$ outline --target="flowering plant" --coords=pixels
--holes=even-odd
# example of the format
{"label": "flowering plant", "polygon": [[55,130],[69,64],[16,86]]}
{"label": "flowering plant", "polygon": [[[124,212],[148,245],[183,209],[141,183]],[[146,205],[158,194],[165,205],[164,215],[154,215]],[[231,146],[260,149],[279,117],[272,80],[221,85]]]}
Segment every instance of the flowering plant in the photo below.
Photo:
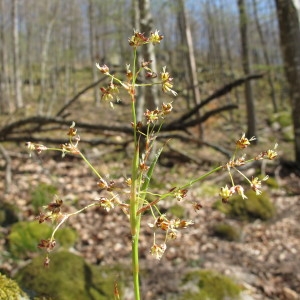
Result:
{"label": "flowering plant", "polygon": [[[130,177],[126,179],[126,186],[120,191],[114,181],[108,181],[104,175],[91,164],[79,147],[80,139],[74,121],[68,130],[69,141],[57,148],[49,148],[43,145],[27,142],[28,149],[39,154],[44,151],[52,150],[61,152],[63,157],[67,154],[80,156],[98,179],[98,187],[103,191],[103,195],[88,205],[72,213],[66,213],[62,212],[63,200],[57,197],[53,202],[47,205],[37,218],[40,223],[50,221],[55,225],[51,237],[41,240],[38,247],[46,250],[45,266],[49,265],[50,261],[49,254],[56,245],[55,234],[62,224],[69,218],[93,207],[101,207],[108,212],[119,208],[129,219],[132,243],[132,264],[135,300],[140,299],[139,269],[139,237],[142,217],[144,212],[149,210],[153,218],[153,223],[148,224],[153,230],[153,242],[149,250],[156,259],[160,259],[166,251],[168,242],[177,238],[179,230],[185,229],[193,224],[192,220],[177,219],[168,218],[166,214],[162,214],[159,209],[159,203],[167,198],[173,197],[179,201],[187,199],[188,190],[192,185],[203,180],[211,174],[223,169],[228,172],[231,182],[231,187],[226,186],[221,188],[220,193],[223,202],[228,202],[233,193],[237,193],[246,198],[243,187],[234,183],[232,172],[236,171],[246,180],[258,196],[261,192],[261,183],[268,179],[259,180],[257,177],[250,179],[240,171],[239,167],[255,160],[269,159],[273,160],[277,157],[276,149],[265,151],[247,161],[243,150],[249,146],[255,137],[249,139],[243,134],[241,138],[236,141],[235,151],[231,159],[227,163],[216,168],[205,174],[198,177],[179,187],[174,187],[162,194],[154,194],[150,192],[150,183],[159,157],[163,150],[163,146],[153,155],[154,144],[158,142],[156,138],[167,116],[172,112],[173,106],[172,102],[162,103],[160,108],[152,110],[145,109],[144,122],[138,121],[136,115],[136,88],[145,87],[155,84],[161,86],[162,92],[177,95],[173,88],[173,79],[163,66],[160,77],[150,68],[151,62],[137,62],[137,52],[140,47],[150,43],[159,44],[163,38],[157,30],[148,37],[137,31],[129,39],[129,44],[133,49],[133,63],[132,68],[128,64],[126,68],[126,80],[122,80],[110,73],[109,66],[96,64],[99,71],[110,79],[108,86],[100,88],[103,102],[109,102],[113,108],[112,100],[118,99],[119,90],[122,88],[126,90],[131,101],[131,119],[134,148],[132,159]],[[137,77],[144,71],[145,77],[159,81],[149,83],[137,83]],[[196,211],[201,209],[202,204],[195,201],[190,201]],[[157,241],[156,232],[164,233],[162,242]],[[155,200],[149,201],[149,195],[155,195]],[[115,293],[115,299],[119,299],[119,294],[116,288]]]}

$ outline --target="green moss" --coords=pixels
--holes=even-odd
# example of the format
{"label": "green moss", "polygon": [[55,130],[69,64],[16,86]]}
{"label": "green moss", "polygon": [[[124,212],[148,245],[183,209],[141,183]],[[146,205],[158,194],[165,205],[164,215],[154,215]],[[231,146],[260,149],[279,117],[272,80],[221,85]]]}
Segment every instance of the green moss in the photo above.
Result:
{"label": "green moss", "polygon": [[13,280],[8,278],[4,275],[0,274],[0,299],[15,300],[21,300],[29,299],[27,295],[22,291],[17,283]]}
{"label": "green moss", "polygon": [[11,254],[15,257],[19,257],[19,258],[27,256],[29,252],[37,252],[38,248],[37,247],[38,242],[42,239],[48,238],[51,234],[51,228],[46,224],[40,224],[36,221],[34,222],[20,222],[15,224],[11,227],[11,231],[8,237],[9,243],[9,249]]}
{"label": "green moss", "polygon": [[295,141],[294,140],[294,134],[293,127],[291,126],[287,126],[289,127],[285,127],[282,131],[284,141],[289,142]]}
{"label": "green moss", "polygon": [[212,300],[238,299],[241,292],[242,288],[234,282],[230,278],[210,270],[199,270],[190,272],[185,276],[183,280],[183,284],[187,284],[191,282],[195,284],[198,289],[199,290],[194,292],[190,291],[184,293],[181,299],[184,300],[188,299],[191,300],[197,300],[214,299]]}
{"label": "green moss", "polygon": [[[15,257],[21,258],[28,256],[28,253],[38,251],[37,245],[41,239],[46,239],[50,237],[52,233],[52,227],[45,223],[40,224],[36,221],[32,222],[20,222],[15,224],[11,227],[11,231],[8,237],[9,243],[9,249],[11,254]],[[77,238],[77,233],[72,229],[67,227],[58,230],[55,237],[60,247],[68,248],[72,246],[75,242]]]}
{"label": "green moss", "polygon": [[44,183],[40,183],[31,193],[31,203],[34,209],[35,213],[40,212],[38,211],[42,208],[41,207],[47,204],[51,201],[53,197],[57,192],[57,188],[51,185],[46,184]]}
{"label": "green moss", "polygon": [[285,111],[278,113],[276,117],[276,119],[279,123],[281,126],[282,127],[287,127],[292,125],[292,121],[291,114],[289,111]]}
{"label": "green moss", "polygon": [[218,223],[220,224],[216,224],[213,228],[213,234],[218,237],[229,241],[238,241],[240,237],[240,232],[234,227],[226,223]]}
{"label": "green moss", "polygon": [[76,241],[78,236],[76,231],[68,227],[66,227],[61,229],[56,232],[55,237],[58,242],[60,247],[65,247],[63,248],[67,249],[71,247],[75,244]]}
{"label": "green moss", "polygon": [[113,275],[103,269],[99,269],[90,266],[85,262],[83,258],[65,251],[54,253],[50,258],[51,260],[49,268],[45,269],[43,266],[43,257],[34,258],[32,262],[17,273],[16,278],[20,285],[27,293],[33,297],[50,297],[54,300],[67,300],[71,299],[90,300],[104,300],[113,299],[114,281]]}
{"label": "green moss", "polygon": [[216,202],[213,207],[221,211],[227,215],[231,217],[246,221],[258,219],[264,220],[268,220],[275,216],[275,208],[269,198],[268,194],[264,192],[260,195],[256,195],[254,191],[250,190],[244,194],[249,198],[245,199],[242,199],[241,196],[234,196],[230,198],[229,203],[224,204],[220,201]]}
{"label": "green moss", "polygon": [[291,112],[286,110],[273,114],[270,118],[270,123],[278,122],[282,128],[288,127],[292,125]]}
{"label": "green moss", "polygon": [[[279,185],[277,181],[274,177],[269,177],[268,180],[265,181],[264,184],[272,188],[277,189],[279,188]],[[264,179],[263,178],[263,176],[259,176],[260,180]]]}

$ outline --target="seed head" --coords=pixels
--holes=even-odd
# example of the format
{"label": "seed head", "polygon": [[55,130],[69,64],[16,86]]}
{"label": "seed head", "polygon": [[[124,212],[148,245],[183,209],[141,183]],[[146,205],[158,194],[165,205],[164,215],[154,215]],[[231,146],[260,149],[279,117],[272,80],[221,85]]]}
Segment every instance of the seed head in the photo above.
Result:
{"label": "seed head", "polygon": [[268,180],[269,176],[268,175],[266,176],[261,180],[258,179],[258,177],[252,178],[251,183],[251,187],[254,192],[255,190],[256,195],[260,195],[262,193],[261,189],[261,185],[262,181],[264,181]]}
{"label": "seed head", "polygon": [[106,75],[110,74],[109,73],[109,69],[108,66],[104,64],[105,65],[100,66],[97,62],[96,65],[96,66],[100,71],[100,72]]}
{"label": "seed head", "polygon": [[256,140],[256,138],[254,136],[249,139],[245,137],[245,132],[242,136],[236,143],[237,148],[242,149],[247,148],[251,143],[249,142]]}
{"label": "seed head", "polygon": [[226,203],[228,200],[232,195],[233,194],[232,189],[229,189],[227,185],[226,186],[221,188],[219,195],[221,196],[222,200],[222,201]]}
{"label": "seed head", "polygon": [[156,259],[160,260],[164,253],[166,249],[166,245],[165,243],[163,244],[159,245],[155,243],[154,243],[150,250],[150,253],[154,256],[155,256]]}
{"label": "seed head", "polygon": [[173,90],[172,89],[173,85],[172,80],[173,82],[173,78],[171,78],[169,72],[166,72],[166,67],[163,67],[163,72],[161,73],[162,87],[162,91],[166,93],[166,92],[170,92],[175,96],[177,96],[177,92],[176,92]]}
{"label": "seed head", "polygon": [[153,45],[158,44],[159,44],[162,39],[164,38],[163,35],[159,35],[159,31],[157,30],[156,29],[154,33],[152,32],[150,33],[149,42],[153,44]]}
{"label": "seed head", "polygon": [[134,47],[138,47],[143,45],[149,42],[149,39],[145,37],[146,36],[142,33],[135,31],[134,32],[133,36],[131,36],[128,40],[130,46]]}

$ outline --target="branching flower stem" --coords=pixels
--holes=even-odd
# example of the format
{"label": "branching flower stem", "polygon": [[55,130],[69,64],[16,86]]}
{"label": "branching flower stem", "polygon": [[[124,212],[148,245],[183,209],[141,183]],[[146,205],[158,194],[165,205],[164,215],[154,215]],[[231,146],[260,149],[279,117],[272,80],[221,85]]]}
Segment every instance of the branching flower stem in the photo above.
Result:
{"label": "branching flower stem", "polygon": [[[157,74],[149,66],[152,61],[143,61],[139,63],[137,59],[137,48],[150,43],[159,44],[163,37],[157,30],[147,37],[142,33],[135,31],[128,41],[133,50],[132,71],[127,64],[126,81],[119,79],[111,74],[107,65],[95,64],[102,74],[109,76],[110,82],[107,87],[101,87],[102,100],[109,103],[113,109],[113,99],[118,96],[120,86],[128,92],[131,102],[131,119],[134,148],[131,164],[130,178],[126,178],[126,187],[116,184],[114,180],[105,181],[103,172],[97,170],[79,149],[78,144],[80,139],[74,121],[68,130],[69,142],[61,145],[60,148],[49,148],[44,145],[30,142],[25,143],[30,153],[34,151],[38,154],[49,150],[62,152],[62,158],[67,154],[80,156],[88,167],[99,180],[97,186],[104,192],[102,196],[90,204],[72,213],[62,213],[61,208],[63,201],[60,197],[43,207],[44,211],[37,217],[40,223],[51,221],[56,224],[50,239],[42,239],[38,245],[38,247],[47,251],[47,255],[44,261],[44,266],[49,266],[50,260],[48,255],[56,245],[55,236],[56,232],[69,218],[95,206],[101,207],[107,211],[119,207],[130,220],[132,270],[135,300],[140,300],[139,265],[139,238],[142,214],[149,209],[155,222],[147,224],[153,229],[153,243],[149,252],[157,259],[161,259],[167,247],[167,242],[177,238],[179,230],[194,224],[193,220],[187,220],[178,218],[172,219],[160,211],[158,203],[169,197],[180,201],[185,198],[190,187],[222,169],[227,170],[231,181],[231,186],[225,186],[221,187],[219,195],[224,203],[228,202],[229,198],[237,192],[243,199],[247,199],[242,185],[235,185],[232,173],[236,172],[244,178],[257,195],[261,194],[261,182],[267,180],[268,176],[261,179],[257,177],[248,178],[239,167],[255,160],[267,159],[272,160],[277,157],[277,143],[272,150],[263,151],[250,160],[245,160],[245,153],[241,156],[237,156],[239,151],[248,147],[255,138],[248,139],[244,133],[240,139],[235,142],[235,152],[229,161],[196,178],[191,179],[181,186],[176,186],[161,194],[149,191],[150,184],[155,167],[167,141],[154,154],[154,145],[166,117],[173,109],[172,102],[165,103],[153,110],[146,109],[144,113],[145,124],[141,120],[137,120],[136,109],[137,104],[136,91],[137,87],[146,87],[159,84],[164,93],[170,93],[176,97],[177,93],[173,88],[173,79],[163,66],[159,82],[145,83],[138,84],[137,78],[144,74],[146,79],[152,79],[157,78]],[[203,206],[197,201],[190,201],[195,211],[200,210]],[[120,299],[118,288],[115,283],[114,299]],[[156,229],[164,235],[164,239],[156,238]],[[130,195],[128,195],[128,187],[130,187]]]}
{"label": "branching flower stem", "polygon": [[141,215],[136,215],[139,207],[139,198],[137,194],[138,180],[139,153],[139,143],[137,135],[137,122],[135,104],[135,93],[136,71],[137,49],[134,47],[133,67],[132,88],[131,94],[132,116],[133,125],[134,145],[134,154],[132,162],[132,170],[131,174],[132,176],[131,181],[130,204],[130,222],[132,241],[132,264],[133,280],[134,288],[135,300],[140,300],[140,295],[139,272],[139,237],[140,227]]}

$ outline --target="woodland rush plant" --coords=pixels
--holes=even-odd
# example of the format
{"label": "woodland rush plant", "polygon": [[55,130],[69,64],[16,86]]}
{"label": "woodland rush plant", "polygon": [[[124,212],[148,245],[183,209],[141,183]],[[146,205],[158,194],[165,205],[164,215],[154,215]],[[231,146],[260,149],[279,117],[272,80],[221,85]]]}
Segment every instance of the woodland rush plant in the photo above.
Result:
{"label": "woodland rush plant", "polygon": [[[136,30],[129,39],[129,44],[133,50],[133,59],[132,66],[126,65],[126,79],[122,80],[111,74],[108,66],[96,64],[97,68],[110,79],[108,86],[100,88],[102,93],[102,101],[112,105],[112,100],[118,96],[119,89],[123,88],[127,91],[131,101],[131,120],[134,148],[130,173],[131,177],[126,179],[126,188],[122,190],[116,188],[114,181],[108,181],[100,170],[96,170],[80,149],[79,144],[80,139],[74,121],[68,131],[69,141],[57,148],[49,148],[41,144],[27,143],[28,149],[39,154],[44,151],[60,151],[63,157],[67,154],[80,156],[98,179],[98,186],[102,191],[102,196],[86,206],[73,213],[63,213],[63,200],[57,196],[52,203],[47,205],[37,218],[40,223],[50,221],[55,225],[50,237],[40,241],[38,247],[46,251],[44,265],[48,266],[50,262],[49,254],[56,245],[55,236],[56,232],[67,219],[93,207],[99,206],[108,211],[118,208],[127,216],[130,224],[132,243],[132,270],[135,300],[141,300],[139,278],[139,239],[141,219],[146,211],[150,211],[153,218],[153,223],[148,225],[153,229],[153,243],[149,250],[154,257],[159,260],[166,250],[169,241],[176,239],[179,231],[193,225],[193,221],[176,218],[172,219],[160,212],[159,206],[161,202],[167,198],[174,198],[181,202],[185,199],[195,210],[200,210],[202,206],[199,202],[187,200],[188,189],[193,185],[200,182],[210,175],[222,169],[228,172],[230,179],[230,184],[220,188],[220,196],[223,202],[228,202],[230,197],[236,193],[246,198],[243,187],[234,183],[232,172],[234,171],[240,174],[258,196],[261,192],[261,182],[267,180],[267,176],[261,180],[257,177],[249,179],[238,167],[256,160],[268,159],[272,160],[276,158],[276,144],[273,150],[268,150],[260,153],[256,156],[246,160],[243,150],[248,147],[255,137],[248,139],[244,134],[236,141],[234,154],[226,164],[220,166],[201,176],[197,176],[181,186],[175,186],[162,194],[152,193],[150,189],[151,180],[160,155],[163,150],[163,145],[159,147],[154,147],[158,135],[165,119],[172,111],[172,102],[162,104],[160,108],[153,110],[146,109],[144,122],[138,122],[136,114],[136,92],[137,88],[147,87],[155,84],[160,85],[163,92],[178,95],[173,89],[173,79],[164,67],[159,76],[150,69],[151,61],[137,62],[137,51],[143,46],[149,43],[159,44],[163,38],[157,30],[148,37]],[[137,78],[144,73],[145,77],[156,82],[148,83],[137,83]],[[114,292],[115,299],[120,299],[117,287]],[[152,149],[158,149],[153,156]],[[154,196],[154,201],[148,200]]]}

